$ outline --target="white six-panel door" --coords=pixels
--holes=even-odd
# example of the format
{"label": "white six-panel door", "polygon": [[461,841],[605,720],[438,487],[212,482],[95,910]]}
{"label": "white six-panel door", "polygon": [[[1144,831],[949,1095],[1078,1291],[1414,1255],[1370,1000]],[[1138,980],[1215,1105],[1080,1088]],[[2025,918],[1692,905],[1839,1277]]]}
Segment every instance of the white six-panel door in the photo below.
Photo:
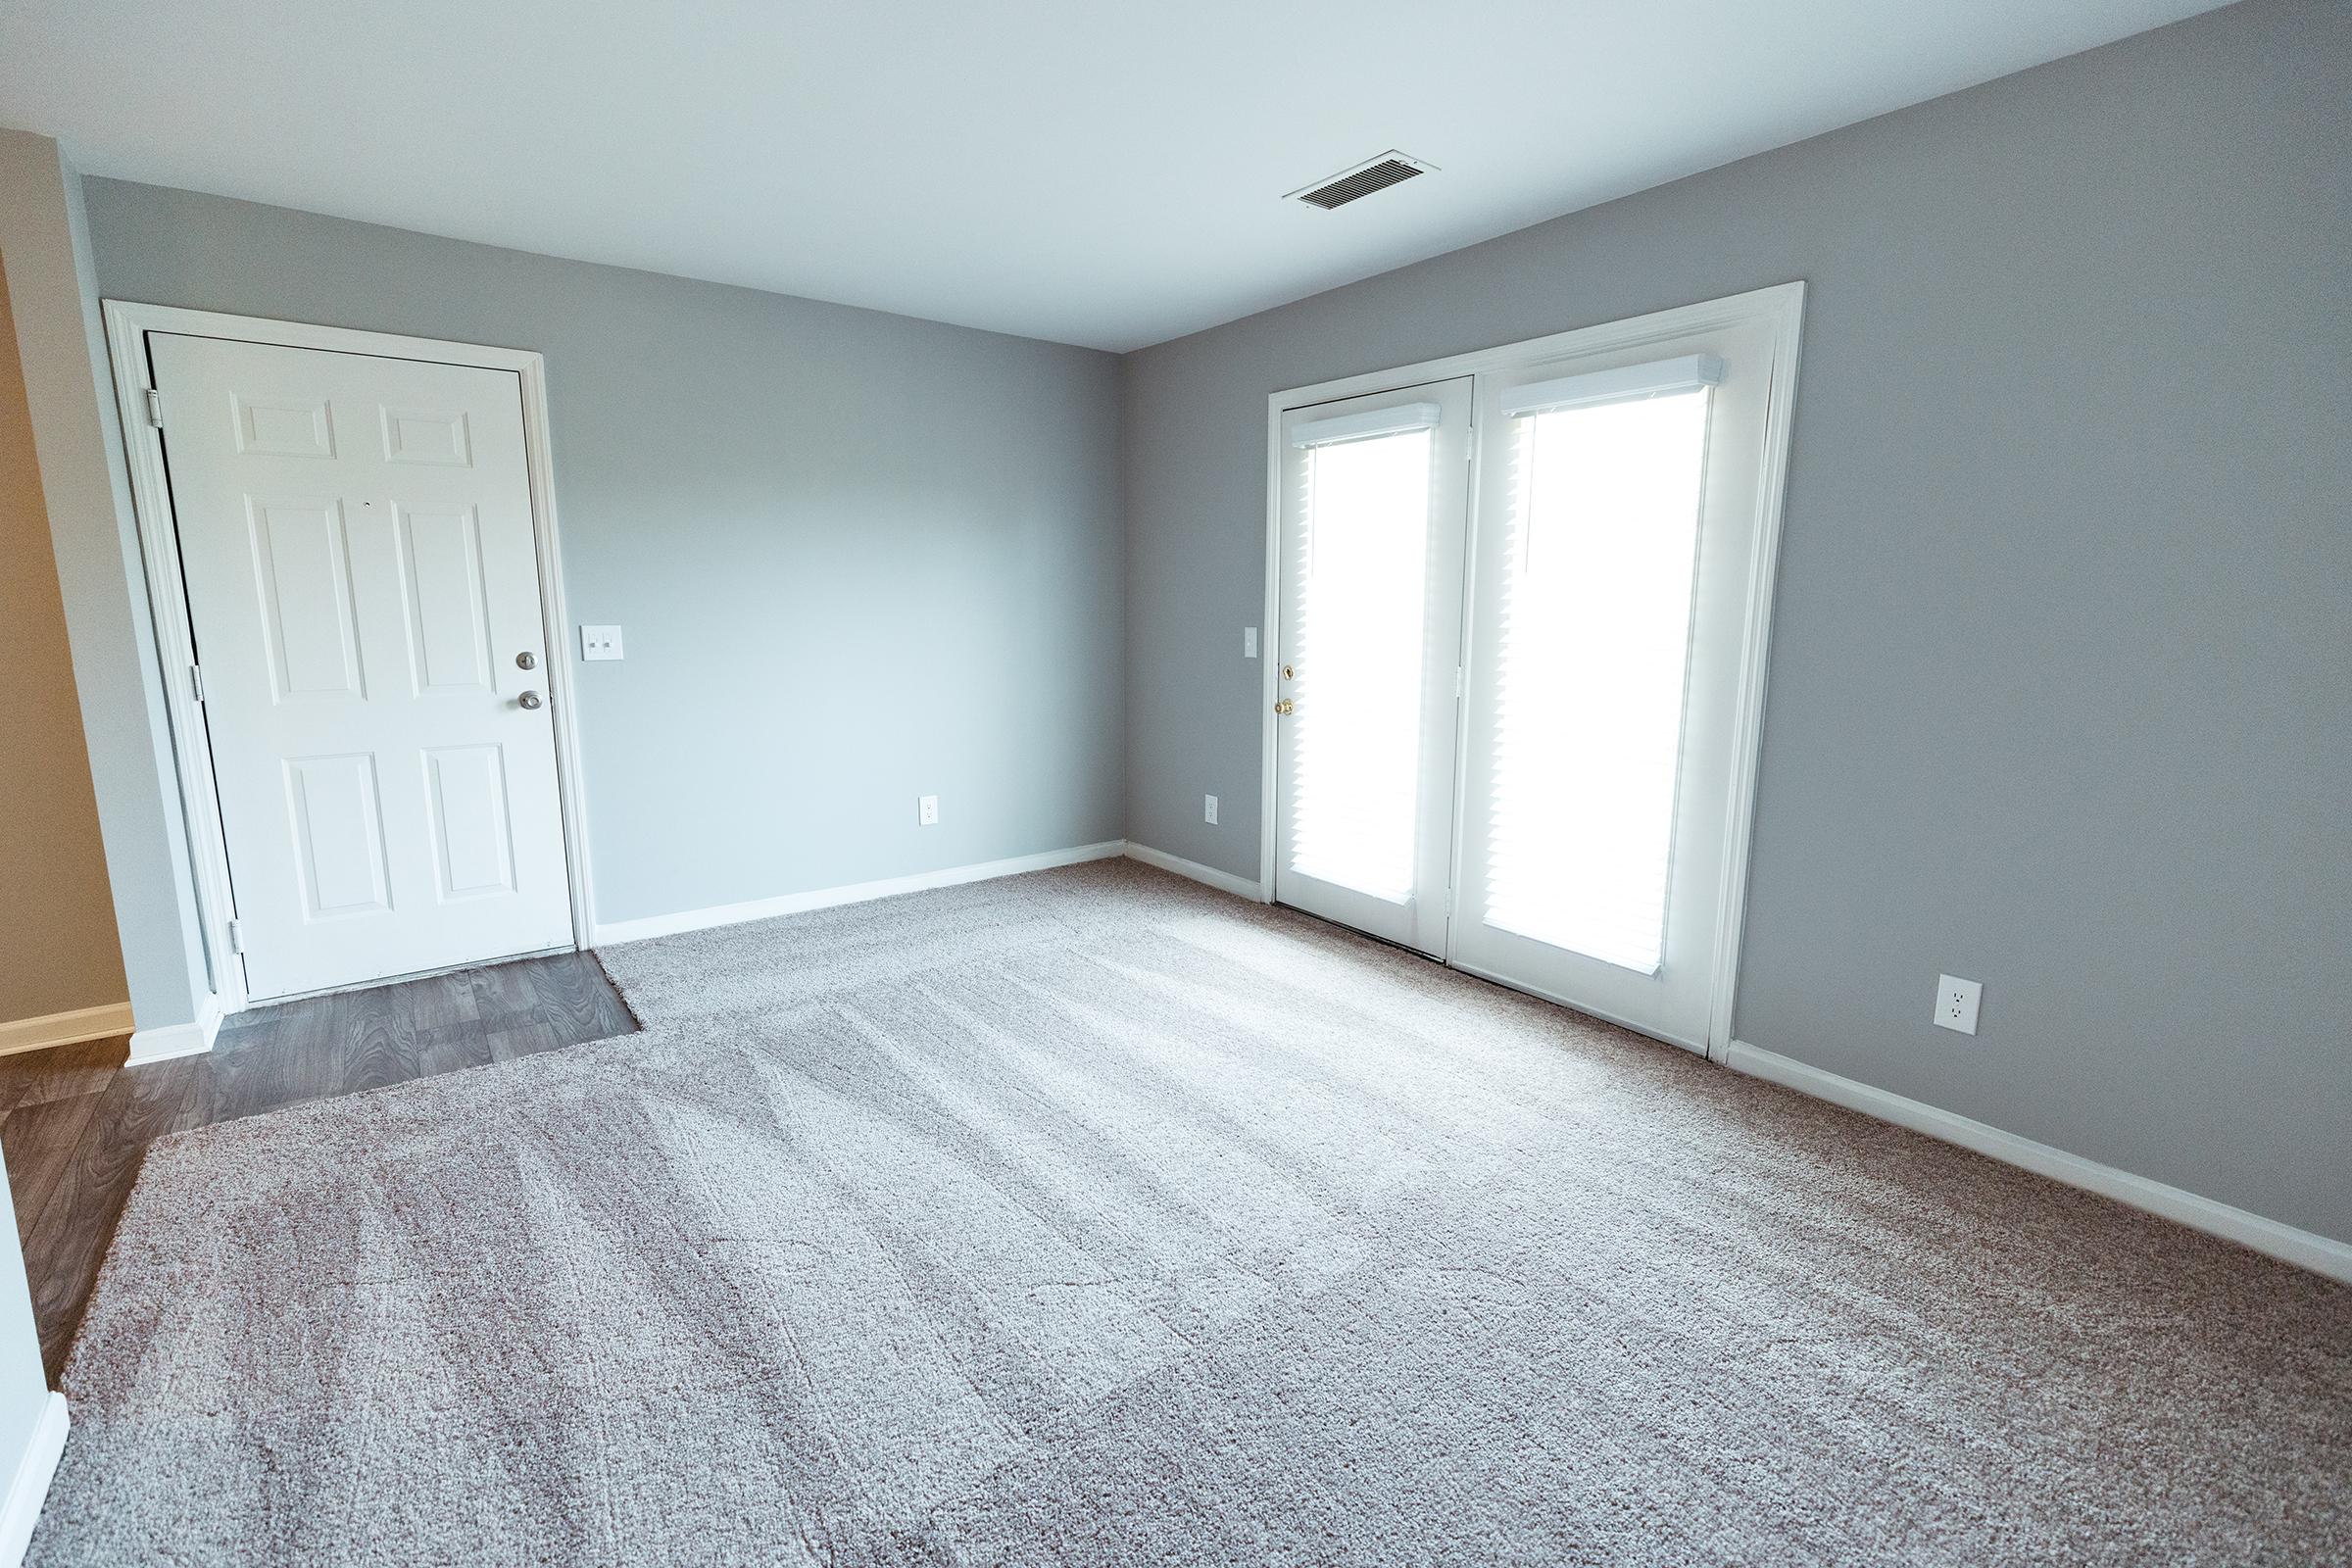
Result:
{"label": "white six-panel door", "polygon": [[273,998],[568,945],[573,942],[518,376],[510,371],[157,332],[147,339],[165,418],[165,447],[249,997]]}

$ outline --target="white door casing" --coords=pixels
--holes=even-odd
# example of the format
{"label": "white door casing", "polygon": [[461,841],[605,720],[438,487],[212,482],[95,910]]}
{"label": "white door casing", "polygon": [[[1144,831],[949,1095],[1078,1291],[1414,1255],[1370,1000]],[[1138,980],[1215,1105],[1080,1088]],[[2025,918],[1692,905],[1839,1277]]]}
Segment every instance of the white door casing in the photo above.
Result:
{"label": "white door casing", "polygon": [[1280,901],[1435,956],[1446,951],[1468,466],[1471,382],[1464,377],[1291,410],[1280,427],[1279,615],[1274,649],[1277,736],[1274,896]]}
{"label": "white door casing", "polygon": [[249,996],[261,1000],[572,944],[573,934],[519,380],[514,371],[154,331],[147,342],[165,418],[164,445]]}

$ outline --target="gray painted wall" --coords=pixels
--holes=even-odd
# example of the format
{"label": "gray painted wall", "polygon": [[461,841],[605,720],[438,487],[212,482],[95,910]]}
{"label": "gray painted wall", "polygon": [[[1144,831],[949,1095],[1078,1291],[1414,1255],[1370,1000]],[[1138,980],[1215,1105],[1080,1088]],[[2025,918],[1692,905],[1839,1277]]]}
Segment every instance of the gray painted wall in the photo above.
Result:
{"label": "gray painted wall", "polygon": [[[1261,618],[1267,393],[1800,278],[1810,284],[1737,1027],[1750,1043],[2322,1234],[2352,1239],[2352,8],[2257,0],[1128,357],[1129,836],[1232,873],[1256,875],[1260,668],[1240,659],[1238,628]],[[1927,1022],[1939,969],[1985,981],[1982,1034],[1968,1041]],[[1223,827],[1200,822],[1201,794],[1222,796]]]}
{"label": "gray painted wall", "polygon": [[[106,296],[536,350],[545,353],[566,588],[573,620],[623,625],[626,660],[577,665],[597,916],[608,923],[1116,839],[1122,831],[1122,621],[1117,361],[1109,355],[723,286],[530,255],[184,192],[90,178],[85,185],[101,286]],[[942,824],[918,830],[915,796],[942,796]]]}

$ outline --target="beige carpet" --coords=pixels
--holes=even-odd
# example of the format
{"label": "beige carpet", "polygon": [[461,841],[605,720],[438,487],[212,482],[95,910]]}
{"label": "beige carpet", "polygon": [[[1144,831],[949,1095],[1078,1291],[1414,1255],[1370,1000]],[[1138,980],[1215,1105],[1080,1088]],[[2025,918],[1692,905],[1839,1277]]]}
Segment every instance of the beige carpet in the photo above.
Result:
{"label": "beige carpet", "polygon": [[650,1033],[194,1132],[157,1147],[137,1187],[66,1375],[74,1432],[29,1559],[36,1564],[1183,1564],[2332,1562],[2352,1539],[2352,1291],[1325,928],[1116,862],[616,949],[604,956]]}

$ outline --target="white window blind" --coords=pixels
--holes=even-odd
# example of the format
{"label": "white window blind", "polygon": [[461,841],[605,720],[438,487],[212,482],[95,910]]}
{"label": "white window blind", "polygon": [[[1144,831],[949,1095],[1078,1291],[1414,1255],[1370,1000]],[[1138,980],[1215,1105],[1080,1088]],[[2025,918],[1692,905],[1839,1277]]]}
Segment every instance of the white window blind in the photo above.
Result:
{"label": "white window blind", "polygon": [[1289,441],[1295,447],[1309,448],[1342,442],[1429,429],[1439,423],[1441,409],[1435,402],[1416,402],[1391,407],[1299,420],[1292,425]]}
{"label": "white window blind", "polygon": [[1292,441],[1303,447],[1294,580],[1300,584],[1290,657],[1298,673],[1286,688],[1295,704],[1291,867],[1304,875],[1400,904],[1414,894],[1431,494],[1434,405],[1415,405],[1356,418],[1413,416],[1413,423],[1382,433],[1358,427],[1333,435],[1326,420],[1321,441]]}
{"label": "white window blind", "polygon": [[1506,558],[1493,675],[1496,715],[1485,919],[1491,925],[1641,973],[1657,973],[1662,957],[1711,382],[1721,379],[1721,363],[1689,361],[1566,378],[1509,392]]}
{"label": "white window blind", "polygon": [[1721,383],[1726,370],[1722,360],[1710,355],[1694,355],[1670,360],[1533,381],[1510,388],[1501,395],[1500,410],[1505,416],[1559,411],[1574,407],[1684,394]]}

